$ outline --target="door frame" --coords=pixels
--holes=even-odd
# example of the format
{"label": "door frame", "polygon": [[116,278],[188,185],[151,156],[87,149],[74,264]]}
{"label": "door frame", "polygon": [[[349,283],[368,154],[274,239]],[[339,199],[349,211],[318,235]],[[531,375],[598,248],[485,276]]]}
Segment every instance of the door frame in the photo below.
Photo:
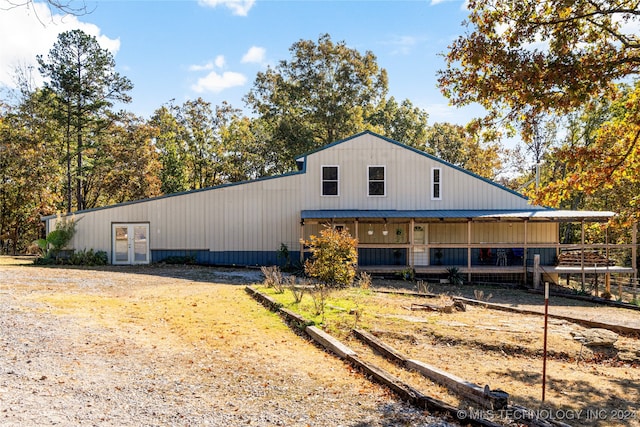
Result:
{"label": "door frame", "polygon": [[[151,256],[149,238],[150,226],[150,222],[113,222],[111,225],[111,263],[114,265],[134,265],[149,264]],[[124,227],[127,226],[128,242],[128,248],[127,261],[116,261],[116,227]],[[139,226],[143,226],[146,227],[146,244],[145,261],[135,261],[135,241],[134,228]]]}

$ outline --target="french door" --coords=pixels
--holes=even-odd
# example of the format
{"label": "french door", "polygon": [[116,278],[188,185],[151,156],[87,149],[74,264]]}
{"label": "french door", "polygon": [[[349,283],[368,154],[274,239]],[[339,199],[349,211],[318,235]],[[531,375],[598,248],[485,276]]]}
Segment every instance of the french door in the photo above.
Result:
{"label": "french door", "polygon": [[132,224],[112,224],[112,264],[147,264],[150,262],[149,249],[149,223],[134,223]]}

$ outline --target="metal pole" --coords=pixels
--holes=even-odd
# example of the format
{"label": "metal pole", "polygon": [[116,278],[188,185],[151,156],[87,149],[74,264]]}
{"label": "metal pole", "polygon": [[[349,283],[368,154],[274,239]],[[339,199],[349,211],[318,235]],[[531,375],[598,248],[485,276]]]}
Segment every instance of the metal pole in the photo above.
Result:
{"label": "metal pole", "polygon": [[548,310],[549,288],[549,283],[545,281],[545,301],[544,324],[544,329],[543,352],[543,362],[542,385],[542,402],[546,401],[545,400],[546,380],[546,372],[547,350],[547,342],[548,320]]}

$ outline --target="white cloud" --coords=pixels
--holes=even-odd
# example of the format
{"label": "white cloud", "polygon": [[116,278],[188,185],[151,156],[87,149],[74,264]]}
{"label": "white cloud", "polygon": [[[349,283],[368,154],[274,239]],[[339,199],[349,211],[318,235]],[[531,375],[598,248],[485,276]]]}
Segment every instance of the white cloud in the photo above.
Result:
{"label": "white cloud", "polygon": [[252,46],[242,58],[241,61],[243,63],[256,63],[260,64],[264,63],[266,52],[265,48],[254,46]]}
{"label": "white cloud", "polygon": [[215,8],[219,5],[225,6],[232,11],[234,15],[243,16],[247,16],[249,11],[253,6],[255,4],[255,0],[199,0],[199,5],[206,6]]}
{"label": "white cloud", "polygon": [[224,90],[232,87],[241,86],[245,84],[247,80],[245,76],[236,72],[225,72],[221,75],[212,70],[208,75],[198,80],[196,84],[192,85],[191,89],[198,93],[209,92],[218,93]]}
{"label": "white cloud", "polygon": [[[80,22],[77,17],[52,14],[48,6],[43,3],[33,3],[28,6],[12,7],[11,3],[6,0],[0,0],[0,54],[0,85],[15,87],[14,74],[16,67],[33,67],[37,70],[38,65],[36,59],[36,55],[46,56],[57,40],[59,33],[75,29],[80,29],[86,33],[95,36],[101,47],[108,50],[115,55],[120,47],[120,39],[111,39],[101,33],[100,28],[93,24]],[[41,84],[42,80],[38,72],[33,72],[37,84]]]}
{"label": "white cloud", "polygon": [[190,65],[188,69],[195,72],[202,71],[211,70],[215,67],[212,61],[210,61],[205,64],[201,65]]}
{"label": "white cloud", "polygon": [[209,61],[206,63],[201,65],[195,64],[188,67],[189,71],[197,72],[202,71],[208,71],[212,70],[216,67],[219,68],[223,68],[226,62],[224,55],[218,55],[214,61]]}

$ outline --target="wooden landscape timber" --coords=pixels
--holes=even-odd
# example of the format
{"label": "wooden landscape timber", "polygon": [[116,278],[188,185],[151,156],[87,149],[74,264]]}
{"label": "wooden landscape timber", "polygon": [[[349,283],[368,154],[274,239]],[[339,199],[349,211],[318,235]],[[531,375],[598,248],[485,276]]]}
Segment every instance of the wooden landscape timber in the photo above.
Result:
{"label": "wooden landscape timber", "polygon": [[[630,327],[622,325],[601,322],[579,318],[569,316],[559,315],[548,313],[549,318],[564,320],[590,328],[596,328],[607,329],[620,334],[630,336],[636,336],[640,335],[640,328]],[[457,296],[450,297],[455,301],[459,301],[465,304],[480,306],[491,309],[521,314],[525,314],[542,316],[545,314],[541,311],[519,308],[495,303]],[[401,290],[397,291],[393,290],[377,290],[375,292],[429,298],[438,298],[440,295],[429,293]],[[636,310],[636,308],[624,306],[619,308],[630,308]],[[586,297],[587,300],[595,302],[590,297]],[[556,295],[564,298],[566,295]],[[607,305],[616,306],[613,304],[605,304]],[[534,291],[528,291],[534,293],[539,293]]]}
{"label": "wooden landscape timber", "polygon": [[[607,329],[620,334],[632,336],[636,336],[640,335],[640,328],[630,327],[616,324],[600,322],[568,316],[552,314],[548,314],[549,318],[564,320],[577,324],[591,328],[596,328]],[[487,308],[521,314],[537,315],[544,316],[543,312],[539,311],[519,308],[467,298],[461,297],[451,297],[467,304],[482,306]]]}
{"label": "wooden landscape timber", "polygon": [[[331,335],[312,325],[313,323],[298,314],[284,308],[269,297],[247,285],[244,289],[255,299],[269,309],[282,315],[287,324],[300,327],[305,324],[304,331],[312,340],[324,348],[348,362],[371,379],[386,387],[401,398],[420,408],[426,409],[435,413],[448,414],[452,419],[465,425],[488,427],[502,427],[503,425],[483,418],[472,411],[455,407],[443,401],[428,396],[381,368],[360,358],[356,352]],[[528,408],[516,405],[499,406],[508,400],[508,394],[499,390],[491,391],[488,387],[482,388],[476,385],[465,381],[434,367],[433,372],[437,371],[441,373],[443,378],[449,378],[451,384],[455,384],[457,388],[451,388],[454,392],[462,394],[459,390],[470,389],[465,392],[474,398],[463,395],[478,404],[479,394],[487,401],[492,401],[493,406],[485,406],[498,411],[505,410],[517,419],[520,424],[535,427],[571,427],[567,424],[554,420],[546,420],[539,418]],[[374,338],[375,344],[375,349],[380,353],[393,361],[403,361],[403,367],[420,371],[429,365],[416,361],[407,359],[389,346]],[[371,336],[367,332],[359,330],[358,334]]]}
{"label": "wooden landscape timber", "polygon": [[456,393],[480,405],[485,408],[494,410],[503,409],[508,406],[508,393],[500,390],[492,391],[487,384],[484,388],[480,386],[448,373],[436,367],[420,361],[412,360],[408,359],[389,346],[378,339],[373,335],[361,329],[354,329],[352,332],[356,337],[388,359],[405,368],[419,372],[424,376],[436,382],[445,386]]}

